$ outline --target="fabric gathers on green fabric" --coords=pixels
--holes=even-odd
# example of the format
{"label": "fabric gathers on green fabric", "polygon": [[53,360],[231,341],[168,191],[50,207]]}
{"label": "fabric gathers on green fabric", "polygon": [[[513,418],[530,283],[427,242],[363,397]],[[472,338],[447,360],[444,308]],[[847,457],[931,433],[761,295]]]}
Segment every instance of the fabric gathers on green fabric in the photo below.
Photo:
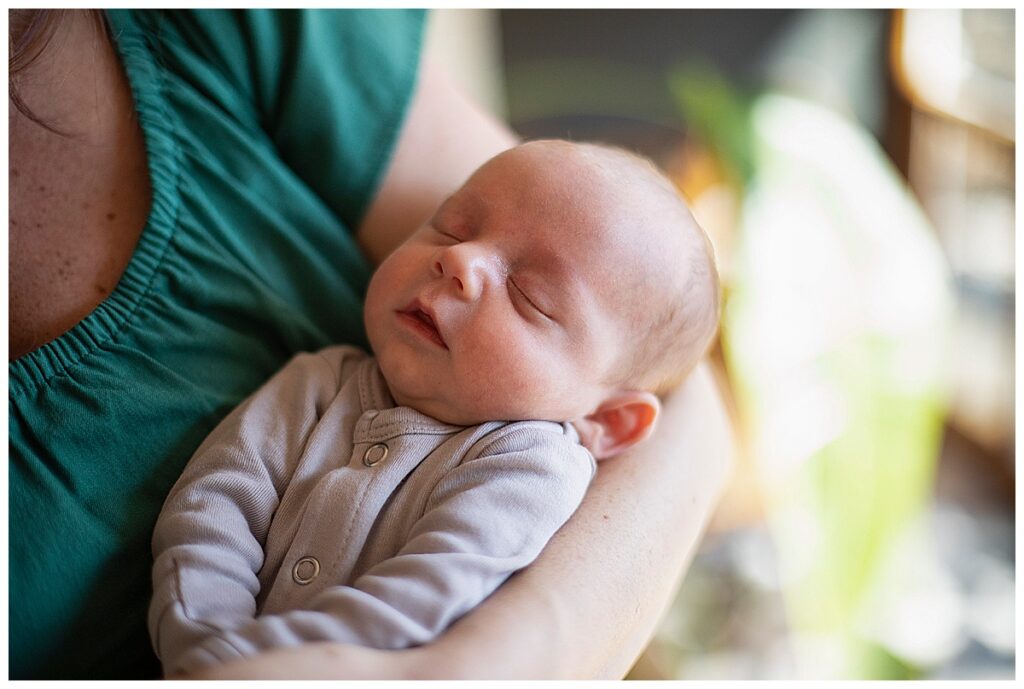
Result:
{"label": "fabric gathers on green fabric", "polygon": [[9,364],[9,653],[11,678],[152,678],[160,671],[145,628],[151,590],[150,533],[167,492],[200,442],[221,418],[296,353],[339,342],[365,346],[361,301],[372,269],[357,248],[353,234],[385,172],[415,85],[424,17],[421,11],[348,10],[170,11],[108,11],[114,41],[131,84],[146,144],[153,195],[151,214],[131,260],[116,289],[92,314],[59,338]]}

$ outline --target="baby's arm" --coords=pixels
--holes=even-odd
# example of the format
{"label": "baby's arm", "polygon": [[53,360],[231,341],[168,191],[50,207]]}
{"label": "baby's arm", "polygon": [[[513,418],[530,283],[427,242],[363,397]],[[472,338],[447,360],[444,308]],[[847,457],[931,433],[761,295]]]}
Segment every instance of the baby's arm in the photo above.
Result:
{"label": "baby's arm", "polygon": [[593,458],[551,424],[516,424],[511,432],[486,438],[487,447],[452,470],[438,483],[409,539],[397,555],[373,567],[350,586],[332,586],[311,601],[306,609],[265,616],[209,638],[175,670],[194,670],[216,659],[223,661],[264,651],[272,647],[329,640],[388,649],[401,648],[428,642],[493,592],[509,575],[530,563],[579,505],[594,472]]}
{"label": "baby's arm", "polygon": [[149,628],[155,649],[166,670],[176,666],[181,655],[211,636],[236,627],[254,617],[259,586],[257,575],[263,563],[263,548],[274,511],[294,471],[307,436],[337,392],[337,381],[342,359],[357,350],[333,348],[322,353],[298,355],[219,424],[198,449],[167,498],[153,533],[154,597],[149,610]]}

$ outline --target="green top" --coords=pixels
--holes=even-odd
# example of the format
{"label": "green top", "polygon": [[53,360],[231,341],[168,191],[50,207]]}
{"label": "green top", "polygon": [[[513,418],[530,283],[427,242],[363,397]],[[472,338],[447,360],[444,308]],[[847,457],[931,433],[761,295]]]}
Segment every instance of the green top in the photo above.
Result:
{"label": "green top", "polygon": [[131,85],[146,144],[153,194],[151,215],[116,290],[66,335],[9,364],[9,653],[11,678],[74,677],[78,678],[157,677],[160,671],[145,628],[151,589],[150,534],[162,502],[193,451],[219,420],[296,352],[339,342],[363,345],[362,300],[371,269],[352,236],[386,169],[414,86],[423,22],[422,11],[141,11],[109,11],[111,30]]}

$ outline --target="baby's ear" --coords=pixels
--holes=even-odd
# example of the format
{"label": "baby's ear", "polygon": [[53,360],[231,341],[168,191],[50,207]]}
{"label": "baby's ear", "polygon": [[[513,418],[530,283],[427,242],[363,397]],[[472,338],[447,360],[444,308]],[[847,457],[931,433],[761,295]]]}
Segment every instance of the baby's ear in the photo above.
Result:
{"label": "baby's ear", "polygon": [[601,404],[596,411],[581,419],[575,421],[574,425],[580,436],[582,444],[599,460],[605,459],[615,456],[647,438],[653,430],[655,422],[660,412],[660,402],[654,394],[647,392],[630,391],[616,394]]}

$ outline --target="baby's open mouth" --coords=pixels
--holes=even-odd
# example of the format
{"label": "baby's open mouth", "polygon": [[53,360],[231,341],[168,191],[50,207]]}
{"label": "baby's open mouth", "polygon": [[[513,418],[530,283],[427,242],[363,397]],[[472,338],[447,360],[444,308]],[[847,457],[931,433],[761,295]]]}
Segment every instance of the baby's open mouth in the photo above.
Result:
{"label": "baby's open mouth", "polygon": [[423,308],[418,302],[415,302],[408,307],[398,312],[399,317],[416,332],[441,347],[447,350],[448,348],[436,324],[432,315]]}

